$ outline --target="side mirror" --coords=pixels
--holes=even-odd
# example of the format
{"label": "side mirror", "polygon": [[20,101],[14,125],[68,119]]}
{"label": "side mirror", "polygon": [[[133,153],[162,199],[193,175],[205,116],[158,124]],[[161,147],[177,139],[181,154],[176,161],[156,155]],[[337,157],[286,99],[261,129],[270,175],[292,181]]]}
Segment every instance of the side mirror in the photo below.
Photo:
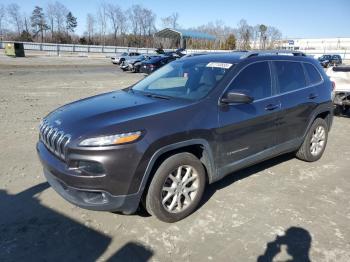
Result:
{"label": "side mirror", "polygon": [[225,104],[238,103],[248,104],[253,102],[254,99],[251,97],[243,93],[233,92],[228,92],[221,98],[221,102]]}

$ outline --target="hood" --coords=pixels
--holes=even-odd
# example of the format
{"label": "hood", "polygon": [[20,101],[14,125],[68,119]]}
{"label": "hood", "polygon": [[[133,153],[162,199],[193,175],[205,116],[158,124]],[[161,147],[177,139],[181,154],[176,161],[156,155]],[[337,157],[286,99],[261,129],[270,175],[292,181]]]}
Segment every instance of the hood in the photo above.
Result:
{"label": "hood", "polygon": [[92,134],[97,131],[103,133],[105,129],[110,131],[110,127],[114,126],[115,132],[133,131],[131,130],[123,130],[120,124],[124,124],[130,121],[166,112],[175,110],[182,107],[185,103],[184,101],[174,100],[164,100],[157,98],[147,97],[139,93],[135,93],[123,91],[116,91],[91,97],[74,102],[61,107],[49,114],[46,119],[49,123],[58,129],[70,134],[74,138],[87,134]]}

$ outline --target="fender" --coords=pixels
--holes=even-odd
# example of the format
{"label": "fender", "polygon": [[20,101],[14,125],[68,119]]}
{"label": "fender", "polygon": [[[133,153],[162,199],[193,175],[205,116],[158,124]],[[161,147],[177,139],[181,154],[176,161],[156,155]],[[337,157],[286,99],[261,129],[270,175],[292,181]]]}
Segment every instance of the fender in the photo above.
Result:
{"label": "fender", "polygon": [[305,138],[312,124],[316,118],[317,115],[324,113],[329,113],[330,117],[329,116],[328,120],[326,119],[329,129],[328,128],[328,132],[331,128],[333,120],[333,112],[332,107],[333,109],[332,103],[333,102],[329,101],[319,105],[314,111],[311,116],[308,124],[303,135],[303,138]]}
{"label": "fender", "polygon": [[208,163],[207,170],[209,183],[210,183],[215,180],[216,173],[216,169],[212,150],[208,142],[204,139],[190,139],[192,140],[188,140],[179,142],[173,144],[167,145],[157,150],[152,156],[148,164],[141,182],[140,187],[137,193],[141,197],[149,179],[151,172],[152,169],[155,163],[160,156],[165,153],[176,149],[188,146],[195,145],[202,145],[204,148],[204,150],[207,154],[208,159]]}

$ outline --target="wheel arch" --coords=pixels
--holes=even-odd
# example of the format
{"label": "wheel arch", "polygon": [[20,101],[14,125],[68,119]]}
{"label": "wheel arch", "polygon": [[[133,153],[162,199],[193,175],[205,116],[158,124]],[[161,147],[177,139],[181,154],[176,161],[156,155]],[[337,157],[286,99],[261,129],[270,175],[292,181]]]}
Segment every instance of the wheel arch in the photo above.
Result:
{"label": "wheel arch", "polygon": [[310,120],[304,133],[303,138],[306,136],[311,126],[315,120],[315,119],[320,118],[324,119],[326,122],[328,127],[328,131],[331,129],[333,120],[333,106],[331,101],[328,105],[328,103],[324,105],[317,108],[314,112],[310,118]]}
{"label": "wheel arch", "polygon": [[174,154],[184,152],[188,152],[194,155],[200,160],[204,167],[206,172],[206,176],[208,183],[212,183],[216,171],[215,166],[212,149],[207,141],[203,139],[193,139],[184,141],[173,144],[168,145],[161,148],[156,151],[152,156],[145,171],[142,181],[141,185],[140,190],[143,194],[147,193],[147,189],[154,175],[155,171],[164,160]]}

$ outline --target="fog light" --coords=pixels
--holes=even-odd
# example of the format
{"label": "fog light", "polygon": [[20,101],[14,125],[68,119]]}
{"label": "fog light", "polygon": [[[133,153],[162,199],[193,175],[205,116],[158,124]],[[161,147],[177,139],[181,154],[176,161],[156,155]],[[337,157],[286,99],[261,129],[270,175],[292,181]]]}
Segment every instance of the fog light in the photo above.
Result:
{"label": "fog light", "polygon": [[103,167],[100,163],[91,161],[79,161],[78,164],[78,169],[79,169],[88,173],[96,175],[101,175],[105,173],[105,171]]}
{"label": "fog light", "polygon": [[91,204],[105,204],[109,202],[108,199],[108,198],[104,192],[92,192],[82,191],[84,192],[80,192],[81,197],[84,201],[85,202]]}

